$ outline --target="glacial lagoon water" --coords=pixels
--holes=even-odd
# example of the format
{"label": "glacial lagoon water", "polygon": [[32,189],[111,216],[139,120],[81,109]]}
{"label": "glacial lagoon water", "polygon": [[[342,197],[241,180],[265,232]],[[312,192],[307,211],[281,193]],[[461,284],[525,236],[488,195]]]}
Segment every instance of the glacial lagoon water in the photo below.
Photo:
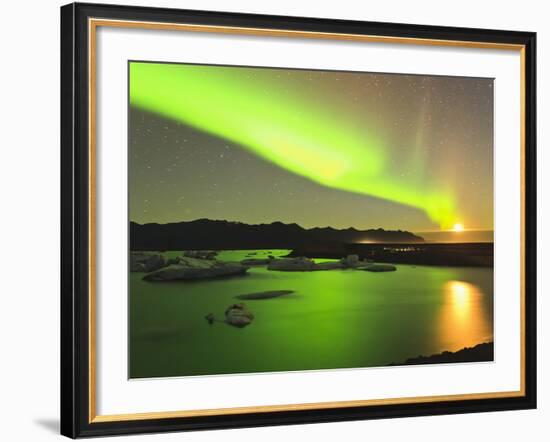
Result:
{"label": "glacial lagoon water", "polygon": [[[493,272],[491,268],[445,267],[397,265],[397,272],[378,273],[356,270],[335,270],[308,272],[288,272],[268,271],[265,266],[252,267],[247,275],[206,281],[148,282],[142,280],[143,273],[129,273],[130,352],[130,378],[136,378],[366,367],[383,366],[420,355],[431,355],[445,350],[452,351],[493,340]],[[225,310],[231,303],[242,302],[234,296],[269,290],[294,290],[292,294],[270,299],[244,301],[256,318],[246,328],[237,328],[221,322],[208,323],[204,317],[211,312],[218,319],[223,320]],[[228,261],[288,254],[286,250],[254,251],[222,251],[217,259]],[[179,252],[167,252],[166,256],[177,256]]]}

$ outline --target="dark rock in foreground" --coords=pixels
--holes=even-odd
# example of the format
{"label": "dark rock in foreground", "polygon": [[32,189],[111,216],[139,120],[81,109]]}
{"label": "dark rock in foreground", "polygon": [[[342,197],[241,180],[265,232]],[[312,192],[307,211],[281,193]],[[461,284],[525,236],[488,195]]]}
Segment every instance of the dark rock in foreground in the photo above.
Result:
{"label": "dark rock in foreground", "polygon": [[231,325],[242,328],[250,324],[254,318],[254,316],[248,309],[244,303],[238,303],[229,306],[226,310],[225,313],[226,322]]}
{"label": "dark rock in foreground", "polygon": [[177,257],[177,263],[157,270],[144,276],[143,280],[150,281],[196,280],[198,280],[238,275],[243,275],[248,271],[249,267],[236,263],[226,263],[214,260],[198,259],[186,257]]}
{"label": "dark rock in foreground", "polygon": [[247,294],[239,295],[235,297],[239,299],[253,300],[268,299],[290,294],[295,292],[292,290],[278,290],[274,291],[266,291]]}
{"label": "dark rock in foreground", "polygon": [[410,358],[401,363],[393,363],[389,365],[414,365],[425,364],[448,363],[471,362],[494,361],[494,346],[493,342],[479,344],[473,347],[467,347],[455,352],[445,351],[441,353],[429,356],[419,356],[414,358]]}
{"label": "dark rock in foreground", "polygon": [[395,266],[387,264],[371,264],[369,265],[360,269],[372,272],[390,272],[398,270]]}
{"label": "dark rock in foreground", "polygon": [[130,267],[130,272],[151,272],[164,267],[167,263],[163,255],[158,253],[142,252],[131,252],[130,255],[129,265]]}

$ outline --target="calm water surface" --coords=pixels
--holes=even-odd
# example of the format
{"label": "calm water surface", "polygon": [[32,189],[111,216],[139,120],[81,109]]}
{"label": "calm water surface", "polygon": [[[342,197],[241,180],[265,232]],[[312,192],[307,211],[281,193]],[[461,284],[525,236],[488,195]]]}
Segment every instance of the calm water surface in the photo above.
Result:
{"label": "calm water surface", "polygon": [[[491,268],[434,267],[425,266],[397,265],[397,272],[377,273],[355,270],[338,270],[307,272],[286,272],[268,271],[265,267],[251,267],[248,275],[216,280],[191,282],[144,282],[142,273],[130,273],[130,376],[134,378],[236,373],[382,366],[419,355],[429,355],[446,350],[453,351],[493,339],[493,273]],[[223,320],[225,309],[232,303],[241,302],[234,296],[266,290],[294,290],[293,294],[274,299],[244,301],[256,317],[251,325],[241,329],[222,323],[208,324],[204,317],[208,312]],[[227,251],[217,256],[220,260],[239,261],[252,251]],[[259,259],[269,251],[253,251]],[[271,251],[274,255],[285,255],[288,251]],[[179,252],[167,252],[167,256],[177,256]]]}

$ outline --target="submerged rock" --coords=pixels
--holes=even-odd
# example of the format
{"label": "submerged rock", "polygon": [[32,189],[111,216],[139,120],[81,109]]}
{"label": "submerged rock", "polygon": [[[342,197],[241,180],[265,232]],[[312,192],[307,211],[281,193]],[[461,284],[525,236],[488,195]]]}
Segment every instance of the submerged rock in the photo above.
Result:
{"label": "submerged rock", "polygon": [[184,251],[183,254],[184,257],[195,258],[199,259],[214,260],[218,253],[219,252],[207,250],[190,250],[188,251]]}
{"label": "submerged rock", "polygon": [[231,325],[238,327],[242,327],[246,326],[250,324],[254,318],[254,316],[248,309],[244,303],[236,303],[238,304],[233,304],[228,307],[225,312],[226,322]]}
{"label": "submerged rock", "polygon": [[165,260],[164,256],[158,253],[142,252],[131,252],[130,255],[129,265],[130,267],[130,272],[151,272],[161,268],[168,264],[166,260]]}
{"label": "submerged rock", "polygon": [[366,271],[375,272],[388,272],[395,271],[398,269],[394,266],[389,264],[371,264],[361,269]]}
{"label": "submerged rock", "polygon": [[220,261],[185,257],[178,257],[178,263],[157,270],[144,276],[143,280],[150,281],[194,280],[206,279],[245,274],[249,268],[238,263],[225,263]]}
{"label": "submerged rock", "polygon": [[292,290],[276,290],[274,291],[268,291],[258,292],[240,295],[235,297],[239,299],[254,300],[268,299],[290,294],[295,292]]}

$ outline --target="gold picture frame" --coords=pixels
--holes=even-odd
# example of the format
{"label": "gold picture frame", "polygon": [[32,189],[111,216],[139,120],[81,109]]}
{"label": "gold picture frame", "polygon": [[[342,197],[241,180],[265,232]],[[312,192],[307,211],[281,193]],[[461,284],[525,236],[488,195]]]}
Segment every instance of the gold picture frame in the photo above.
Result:
{"label": "gold picture frame", "polygon": [[[535,293],[534,282],[535,260],[534,130],[535,34],[528,33],[334,21],[219,13],[202,14],[194,11],[72,4],[62,7],[62,152],[64,164],[64,193],[62,197],[64,218],[62,282],[62,434],[72,437],[155,431],[170,429],[222,428],[282,423],[309,422],[419,414],[432,414],[503,409],[530,408],[535,407]],[[520,306],[521,368],[520,389],[516,391],[377,399],[246,407],[103,415],[96,412],[96,202],[96,88],[97,32],[100,27],[158,30],[296,38],[473,48],[519,52],[521,63],[521,185],[521,256],[519,260],[521,276]]]}

